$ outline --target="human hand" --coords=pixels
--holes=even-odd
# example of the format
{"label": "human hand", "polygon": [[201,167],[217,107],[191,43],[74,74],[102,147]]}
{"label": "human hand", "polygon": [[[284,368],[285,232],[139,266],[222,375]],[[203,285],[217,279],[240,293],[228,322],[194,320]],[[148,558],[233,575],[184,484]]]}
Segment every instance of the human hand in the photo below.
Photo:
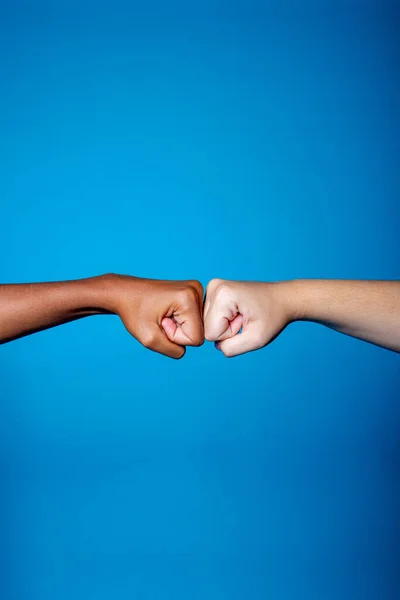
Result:
{"label": "human hand", "polygon": [[[227,281],[215,279],[208,284],[204,310],[205,338],[216,343],[226,356],[232,356],[260,348],[272,341],[291,321],[298,320],[316,322],[346,334],[395,351],[400,353],[400,281],[306,280],[272,283]],[[147,347],[175,358],[182,358],[186,345],[201,345],[204,340],[202,313],[203,306],[202,299],[203,289],[199,281],[164,281],[109,274],[80,280],[21,284],[0,284],[0,345],[4,343],[75,320],[98,314],[118,314],[131,334]]]}
{"label": "human hand", "polygon": [[146,347],[152,350],[176,359],[182,358],[185,353],[185,346],[200,346],[204,340],[204,332],[202,316],[203,298],[203,288],[200,282],[195,280],[185,281],[168,281],[149,279],[144,279],[122,275],[110,275],[111,280],[109,309],[119,315],[127,330]]}
{"label": "human hand", "polygon": [[206,297],[204,311],[205,339],[216,342],[216,347],[222,351],[226,357],[231,357],[264,347],[274,339],[295,317],[289,304],[285,300],[287,296],[286,292],[289,282],[275,283],[231,281],[214,279],[209,282],[206,291]]}

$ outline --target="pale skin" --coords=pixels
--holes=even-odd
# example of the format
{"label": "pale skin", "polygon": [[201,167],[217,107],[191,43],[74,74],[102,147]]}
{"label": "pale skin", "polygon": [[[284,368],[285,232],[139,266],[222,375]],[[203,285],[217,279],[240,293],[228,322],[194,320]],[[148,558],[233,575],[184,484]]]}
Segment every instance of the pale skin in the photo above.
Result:
{"label": "pale skin", "polygon": [[400,281],[302,280],[275,283],[228,281],[220,279],[212,279],[207,286],[204,310],[205,339],[216,342],[216,346],[226,357],[232,357],[262,348],[271,342],[293,321],[310,321],[322,324],[343,333],[395,351],[400,353]]}
{"label": "pale skin", "polygon": [[203,314],[203,287],[197,280],[167,281],[138,278],[124,275],[108,274],[102,276],[72,281],[26,284],[0,284],[0,344],[49,328],[88,316],[102,314],[114,314],[120,317],[127,330],[147,348],[176,359],[184,355],[186,346],[200,346],[204,340],[214,341],[225,356],[231,357],[264,347],[272,341],[293,321],[314,321],[351,336],[400,352],[400,281],[301,280],[273,283],[228,281],[215,278],[208,284]]}

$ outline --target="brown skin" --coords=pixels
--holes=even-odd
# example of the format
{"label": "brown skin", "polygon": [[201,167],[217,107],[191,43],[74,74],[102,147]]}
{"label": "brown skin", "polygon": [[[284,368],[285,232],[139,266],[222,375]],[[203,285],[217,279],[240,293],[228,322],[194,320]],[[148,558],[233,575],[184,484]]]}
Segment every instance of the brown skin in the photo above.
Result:
{"label": "brown skin", "polygon": [[203,288],[199,281],[168,281],[138,278],[124,275],[108,274],[102,276],[73,281],[27,284],[8,284],[0,285],[0,344],[8,342],[33,333],[88,316],[100,314],[116,314],[121,318],[127,330],[147,348],[175,359],[181,358],[185,353],[185,346],[200,346],[204,340],[203,322],[202,318]]}

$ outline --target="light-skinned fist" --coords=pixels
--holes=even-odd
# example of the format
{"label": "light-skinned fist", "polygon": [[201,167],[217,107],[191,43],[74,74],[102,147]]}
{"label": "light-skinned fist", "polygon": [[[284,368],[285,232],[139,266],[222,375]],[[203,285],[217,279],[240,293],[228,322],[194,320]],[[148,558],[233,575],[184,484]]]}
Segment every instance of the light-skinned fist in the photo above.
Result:
{"label": "light-skinned fist", "polygon": [[216,343],[216,347],[227,357],[231,357],[262,348],[272,341],[294,318],[289,307],[285,302],[285,286],[291,284],[285,282],[277,283],[230,281],[219,279],[212,279],[207,286],[204,310],[204,318],[205,338]]}

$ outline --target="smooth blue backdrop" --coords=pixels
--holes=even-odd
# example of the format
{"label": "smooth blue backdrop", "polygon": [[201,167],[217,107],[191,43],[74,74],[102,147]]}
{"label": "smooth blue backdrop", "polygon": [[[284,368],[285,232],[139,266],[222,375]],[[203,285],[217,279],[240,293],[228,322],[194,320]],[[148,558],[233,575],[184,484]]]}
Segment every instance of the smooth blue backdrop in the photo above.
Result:
{"label": "smooth blue backdrop", "polygon": [[[178,4],[159,2],[0,2],[0,281],[15,282],[77,278],[111,271],[171,279],[187,278],[282,279],[301,277],[400,278],[399,193],[399,13],[394,2],[189,2]],[[397,355],[310,324],[293,325],[267,349],[228,361],[209,344],[189,351],[182,362],[174,362],[145,350],[127,334],[116,317],[94,317],[0,347],[1,600],[101,600],[105,599],[240,600],[363,600],[399,598],[399,415],[400,363]]]}

